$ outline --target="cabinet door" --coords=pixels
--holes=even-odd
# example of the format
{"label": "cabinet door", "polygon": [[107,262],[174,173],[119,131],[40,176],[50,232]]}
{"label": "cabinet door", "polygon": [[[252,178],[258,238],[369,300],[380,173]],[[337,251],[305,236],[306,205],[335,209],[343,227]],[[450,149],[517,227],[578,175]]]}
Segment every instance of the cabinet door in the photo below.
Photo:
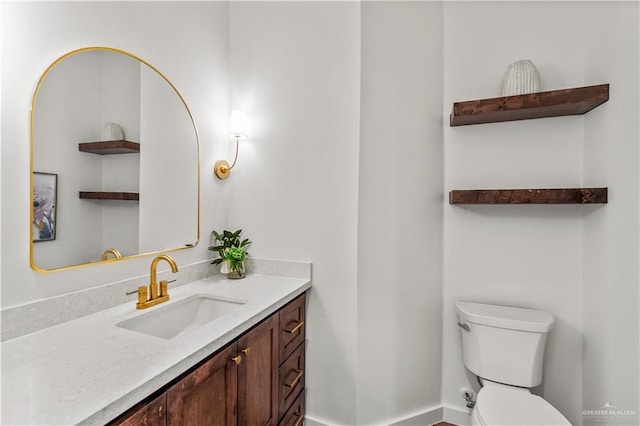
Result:
{"label": "cabinet door", "polygon": [[238,367],[238,420],[240,425],[253,425],[257,426],[276,425],[278,418],[278,355],[279,351],[278,336],[278,315],[276,314],[261,323],[238,340],[238,351],[243,354],[243,361]]}
{"label": "cabinet door", "polygon": [[237,364],[231,359],[237,356],[237,347],[235,343],[223,350],[190,373],[167,391],[168,420],[167,424],[171,426],[180,425],[197,426],[201,425],[214,426],[235,426],[237,422]]}
{"label": "cabinet door", "polygon": [[163,394],[158,397],[149,403],[142,406],[126,417],[111,424],[122,426],[166,426],[166,394]]}

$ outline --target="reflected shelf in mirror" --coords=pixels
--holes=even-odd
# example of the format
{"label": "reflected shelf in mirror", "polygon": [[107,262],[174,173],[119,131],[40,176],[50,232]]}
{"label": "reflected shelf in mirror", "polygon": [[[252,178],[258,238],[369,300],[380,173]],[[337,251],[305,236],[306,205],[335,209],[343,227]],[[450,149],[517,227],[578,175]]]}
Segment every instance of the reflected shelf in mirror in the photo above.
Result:
{"label": "reflected shelf in mirror", "polygon": [[140,153],[140,143],[124,140],[115,140],[113,141],[107,141],[89,142],[79,143],[79,151],[84,152],[101,155],[125,154],[134,153]]}
{"label": "reflected shelf in mirror", "polygon": [[97,191],[79,191],[79,199],[94,200],[109,200],[132,201],[139,201],[139,193],[119,192]]}

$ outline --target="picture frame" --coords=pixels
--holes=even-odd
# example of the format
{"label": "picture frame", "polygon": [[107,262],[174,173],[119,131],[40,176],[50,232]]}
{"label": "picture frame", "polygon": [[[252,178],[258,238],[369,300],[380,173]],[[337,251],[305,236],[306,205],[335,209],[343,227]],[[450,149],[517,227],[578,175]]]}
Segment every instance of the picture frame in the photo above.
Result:
{"label": "picture frame", "polygon": [[37,172],[33,172],[32,216],[32,236],[33,242],[37,242],[52,241],[56,239],[56,232],[57,228],[56,224],[57,192],[57,174]]}

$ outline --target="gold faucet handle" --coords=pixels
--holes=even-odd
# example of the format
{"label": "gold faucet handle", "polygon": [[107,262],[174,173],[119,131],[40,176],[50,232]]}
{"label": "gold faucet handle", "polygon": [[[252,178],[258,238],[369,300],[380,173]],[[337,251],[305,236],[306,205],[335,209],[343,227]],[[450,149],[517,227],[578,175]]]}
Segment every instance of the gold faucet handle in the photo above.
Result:
{"label": "gold faucet handle", "polygon": [[176,281],[175,279],[170,281],[164,280],[160,281],[159,286],[160,284],[160,292],[159,297],[165,296],[168,295],[168,283],[171,283]]}
{"label": "gold faucet handle", "polygon": [[147,286],[140,286],[138,289],[138,305],[141,305],[146,303],[148,299],[147,290]]}
{"label": "gold faucet handle", "polygon": [[167,286],[167,282],[166,280],[162,280],[159,284],[160,284],[160,291],[159,295],[160,297],[164,296],[168,294]]}

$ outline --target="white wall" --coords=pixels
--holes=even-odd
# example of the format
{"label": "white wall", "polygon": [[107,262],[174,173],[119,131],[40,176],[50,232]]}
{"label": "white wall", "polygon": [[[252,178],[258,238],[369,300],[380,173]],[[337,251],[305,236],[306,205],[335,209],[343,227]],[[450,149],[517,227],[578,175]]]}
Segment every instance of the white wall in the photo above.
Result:
{"label": "white wall", "polygon": [[[3,213],[2,204],[3,204],[2,200],[3,184],[2,173],[0,173],[0,287],[2,281],[2,266],[3,262],[2,253],[2,243],[1,245],[3,231],[1,226]],[[2,163],[2,151],[1,147],[2,143],[2,134],[3,110],[3,103],[0,95],[0,165]],[[3,72],[3,55],[0,53],[0,94],[2,92]],[[0,30],[0,52],[2,51],[5,42],[6,35]],[[2,4],[0,4],[0,22],[3,22],[3,13],[4,13]],[[0,306],[2,306],[2,293],[0,288]]]}
{"label": "white wall", "polygon": [[[443,404],[464,410],[459,388],[476,384],[462,367],[460,340],[454,308],[455,300],[468,300],[535,308],[548,311],[557,319],[546,349],[544,385],[536,390],[561,411],[574,425],[595,421],[583,416],[583,409],[598,409],[609,401],[621,408],[638,411],[638,152],[638,19],[637,4],[606,2],[446,3],[445,8],[444,114],[448,114],[453,101],[498,96],[502,73],[510,61],[530,57],[539,68],[543,90],[611,82],[611,101],[582,117],[566,117],[445,129],[445,190],[468,188],[610,186],[610,203],[605,206],[445,206],[444,265],[444,323]],[[615,420],[621,424],[637,424],[637,416]]]}
{"label": "white wall", "polygon": [[[464,300],[542,309],[551,313],[557,321],[547,343],[543,389],[537,389],[573,423],[581,421],[582,331],[582,206],[453,206],[446,204],[444,212],[443,385],[443,404],[466,411],[460,392],[461,387],[477,386],[473,378],[467,377],[462,360],[459,330],[456,324],[455,301]],[[532,2],[454,2],[445,4],[444,25],[444,117],[448,116],[453,102],[499,96],[502,76],[509,62],[528,57],[537,65],[541,75],[541,90],[549,90],[602,82],[585,80],[583,74],[584,30],[580,3]],[[451,128],[445,125],[445,189],[556,187],[574,187],[582,184],[583,121],[588,117],[567,117]]]}
{"label": "white wall", "polygon": [[[99,204],[78,200],[78,190],[100,190],[102,185],[102,157],[78,152],[78,142],[98,140],[102,128],[101,85],[95,83],[101,78],[91,76],[99,72],[100,64],[95,54],[69,56],[50,71],[38,94],[38,102],[34,110],[34,133],[35,137],[33,163],[34,171],[57,174],[58,185],[56,207],[56,240],[34,243],[34,262],[41,268],[49,269],[88,261],[87,254],[92,252],[96,257],[102,246],[103,212]],[[93,229],[95,234],[77,232],[78,228]],[[68,108],[60,108],[60,103],[68,104]]]}
{"label": "white wall", "polygon": [[410,424],[427,424],[438,419],[418,418],[440,405],[442,310],[442,203],[443,197],[442,106],[442,4],[435,2],[363,2],[362,7],[362,67],[360,160],[358,232],[358,373],[357,400],[358,424],[389,424],[412,417]]}
{"label": "white wall", "polygon": [[230,5],[231,107],[244,109],[251,123],[248,141],[241,141],[239,161],[228,180],[219,184],[227,191],[230,229],[243,228],[245,236],[253,241],[249,251],[253,256],[313,261],[313,285],[308,306],[307,377],[307,413],[309,417],[333,424],[356,424],[357,328],[357,287],[358,171],[360,63],[360,4],[355,2],[235,2]]}
{"label": "white wall", "polygon": [[[201,135],[202,243],[195,249],[173,253],[179,265],[211,257],[206,249],[211,229],[244,228],[252,256],[314,261],[308,316],[307,406],[309,418],[329,424],[388,423],[423,414],[440,404],[465,411],[458,389],[476,384],[463,367],[454,303],[460,299],[545,309],[557,319],[549,340],[543,388],[536,389],[576,424],[583,422],[582,410],[609,401],[624,409],[638,409],[638,268],[638,88],[637,7],[583,2],[273,2],[79,3],[2,3],[2,153],[2,307],[6,307],[148,273],[148,258],[39,276],[28,267],[29,160],[28,107],[36,82],[45,67],[66,51],[89,45],[109,45],[127,50],[151,62],[176,85],[192,108]],[[542,75],[542,90],[612,82],[612,101],[585,116],[450,128],[447,119],[452,102],[499,95],[502,75],[510,61],[532,58]],[[612,201],[607,206],[449,206],[443,193],[454,188],[578,186],[608,184]],[[252,125],[249,140],[241,142],[239,162],[227,181],[214,180],[210,169],[215,160],[234,154],[226,137],[230,107],[245,109]],[[420,240],[405,242],[402,234],[384,237],[401,223],[405,234]],[[397,271],[407,247],[410,269]],[[632,195],[621,203],[617,190]]]}
{"label": "white wall", "polygon": [[[131,259],[114,264],[96,266],[44,275],[32,271],[29,266],[29,106],[37,81],[48,65],[63,54],[76,48],[98,45],[111,46],[131,52],[148,61],[165,74],[180,91],[192,110],[201,138],[201,160],[203,165],[213,164],[213,160],[221,155],[228,126],[228,4],[223,2],[85,2],[60,3],[42,2],[2,3],[2,135],[2,197],[3,203],[2,226],[2,307],[8,307],[72,291],[148,274],[150,258]],[[208,166],[201,169],[202,199],[201,215],[202,243],[195,248],[172,253],[178,264],[183,265],[212,257],[207,248],[209,230],[223,227],[226,219],[222,188],[214,182]],[[168,224],[157,224],[158,233]]]}
{"label": "white wall", "polygon": [[[178,247],[195,242],[197,234],[198,170],[194,165],[198,164],[198,150],[195,131],[187,110],[173,89],[153,70],[143,66],[142,73],[142,92],[140,172],[140,253]],[[147,220],[150,218],[161,218],[163,231],[158,233],[158,220]]]}
{"label": "white wall", "polygon": [[239,162],[227,183],[230,228],[242,228],[253,241],[251,255],[313,260],[313,287],[309,302],[307,401],[308,418],[330,424],[359,424],[388,423],[426,412],[439,405],[440,394],[441,276],[442,167],[441,70],[442,46],[441,18],[442,4],[425,2],[335,3],[239,2],[231,4],[231,107],[245,109],[253,125],[248,141],[241,142]]}
{"label": "white wall", "polygon": [[[637,414],[608,418],[605,423],[637,425],[640,421],[639,387],[638,378],[640,354],[638,346],[639,319],[638,312],[639,277],[638,266],[639,241],[638,237],[639,223],[638,201],[639,179],[638,143],[639,139],[639,47],[638,2],[594,2],[587,5],[585,15],[586,36],[585,41],[585,79],[610,83],[610,101],[585,119],[584,144],[584,185],[608,185],[610,203],[605,208],[584,209],[584,261],[583,265],[584,287],[584,352],[582,397],[584,410],[598,410],[608,401],[621,410],[633,410]],[[585,424],[603,424],[603,418],[587,414],[583,418]]]}
{"label": "white wall", "polygon": [[34,244],[34,262],[39,268],[52,269],[100,260],[103,251],[114,246],[124,255],[138,254],[138,204],[129,202],[106,203],[78,199],[78,192],[107,190],[138,192],[139,175],[138,155],[116,156],[103,156],[78,151],[78,143],[99,141],[104,123],[111,121],[118,123],[123,127],[129,140],[139,140],[140,84],[139,63],[131,58],[111,52],[93,51],[79,53],[67,57],[50,70],[40,88],[34,110],[34,171],[57,173],[58,184],[56,208],[56,240]]}
{"label": "white wall", "polygon": [[[109,52],[92,52],[101,59],[99,75],[102,83],[101,94],[101,123],[114,122],[122,126],[125,139],[140,142],[140,79],[141,64],[130,57]],[[102,209],[103,219],[102,237],[98,251],[84,253],[92,261],[99,260],[104,251],[110,248],[117,248],[123,256],[138,254],[139,224],[139,203],[127,201],[105,202],[88,202],[84,200],[77,200],[86,204],[93,203]],[[128,154],[126,155],[105,155],[99,156],[102,166],[101,188],[88,188],[84,182],[79,185],[79,189],[86,190],[120,191],[125,192],[139,192],[140,182],[140,154]],[[99,125],[95,130],[95,138],[86,141],[101,140],[101,129]],[[77,159],[77,164],[81,164],[88,157],[96,155],[85,153]],[[91,229],[89,228],[75,228],[75,233],[79,229]]]}

